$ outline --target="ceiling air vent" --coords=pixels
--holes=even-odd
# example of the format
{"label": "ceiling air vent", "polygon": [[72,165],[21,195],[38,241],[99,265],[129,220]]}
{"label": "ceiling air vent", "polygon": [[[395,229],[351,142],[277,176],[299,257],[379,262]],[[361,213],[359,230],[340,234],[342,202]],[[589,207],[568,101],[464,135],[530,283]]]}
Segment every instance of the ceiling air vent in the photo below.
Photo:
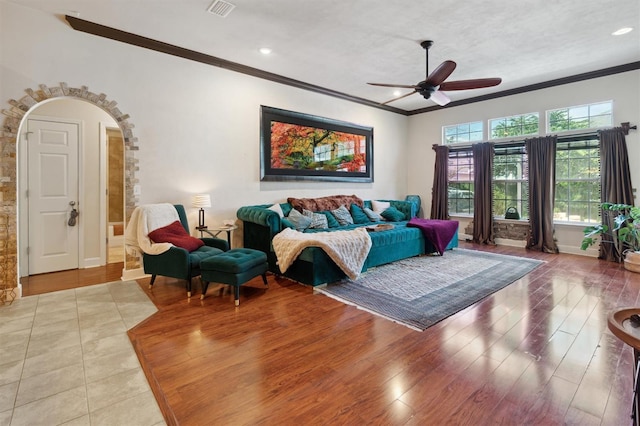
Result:
{"label": "ceiling air vent", "polygon": [[235,8],[235,5],[225,1],[221,0],[214,0],[212,4],[208,7],[207,11],[215,15],[222,17],[227,17],[231,11]]}

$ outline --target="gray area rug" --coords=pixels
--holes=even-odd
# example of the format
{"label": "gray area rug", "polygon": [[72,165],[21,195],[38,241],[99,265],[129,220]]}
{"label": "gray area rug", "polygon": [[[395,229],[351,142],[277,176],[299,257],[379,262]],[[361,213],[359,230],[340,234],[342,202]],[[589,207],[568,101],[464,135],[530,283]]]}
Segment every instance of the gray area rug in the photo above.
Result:
{"label": "gray area rug", "polygon": [[354,281],[347,279],[314,290],[328,296],[421,331],[492,294],[524,276],[544,262],[537,260],[463,249],[446,251],[444,256],[419,256],[370,269]]}

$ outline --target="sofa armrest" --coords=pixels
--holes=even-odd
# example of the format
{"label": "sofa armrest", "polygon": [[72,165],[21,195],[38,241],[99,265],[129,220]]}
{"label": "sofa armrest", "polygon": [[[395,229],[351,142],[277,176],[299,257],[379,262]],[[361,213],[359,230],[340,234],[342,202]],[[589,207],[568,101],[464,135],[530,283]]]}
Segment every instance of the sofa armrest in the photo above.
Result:
{"label": "sofa armrest", "polygon": [[249,222],[269,228],[271,235],[274,235],[280,232],[282,226],[280,216],[274,211],[267,209],[272,205],[257,205],[253,206],[248,206],[240,207],[237,212],[237,217],[244,222]]}
{"label": "sofa armrest", "polygon": [[407,201],[399,200],[379,200],[382,201],[390,202],[390,205],[397,209],[401,212],[405,214],[407,220],[408,220],[417,216],[418,212],[415,204]]}

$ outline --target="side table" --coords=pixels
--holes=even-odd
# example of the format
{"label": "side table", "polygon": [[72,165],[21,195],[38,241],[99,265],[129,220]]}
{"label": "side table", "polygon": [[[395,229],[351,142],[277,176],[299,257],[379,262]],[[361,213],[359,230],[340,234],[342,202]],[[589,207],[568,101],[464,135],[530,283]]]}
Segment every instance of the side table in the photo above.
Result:
{"label": "side table", "polygon": [[613,334],[625,343],[633,348],[634,364],[634,394],[632,412],[631,417],[634,425],[640,425],[639,413],[640,409],[640,385],[639,381],[640,371],[640,327],[633,327],[629,318],[635,314],[640,314],[640,308],[634,307],[632,308],[623,308],[613,312],[608,317],[608,328]]}
{"label": "side table", "polygon": [[217,237],[220,233],[224,231],[227,235],[227,241],[231,250],[231,233],[239,227],[236,225],[223,225],[221,226],[208,228],[196,228],[200,233],[202,238],[204,233],[205,233],[212,237]]}

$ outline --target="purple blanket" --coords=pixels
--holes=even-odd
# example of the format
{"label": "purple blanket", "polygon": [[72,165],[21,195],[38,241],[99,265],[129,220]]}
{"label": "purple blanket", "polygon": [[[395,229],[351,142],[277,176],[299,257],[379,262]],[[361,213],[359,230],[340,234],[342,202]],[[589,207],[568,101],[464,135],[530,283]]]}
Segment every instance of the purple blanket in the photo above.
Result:
{"label": "purple blanket", "polygon": [[437,252],[442,256],[447,246],[455,234],[459,224],[458,221],[448,220],[436,220],[428,219],[412,218],[407,224],[408,227],[415,227],[420,228],[425,238],[429,240],[434,246]]}

